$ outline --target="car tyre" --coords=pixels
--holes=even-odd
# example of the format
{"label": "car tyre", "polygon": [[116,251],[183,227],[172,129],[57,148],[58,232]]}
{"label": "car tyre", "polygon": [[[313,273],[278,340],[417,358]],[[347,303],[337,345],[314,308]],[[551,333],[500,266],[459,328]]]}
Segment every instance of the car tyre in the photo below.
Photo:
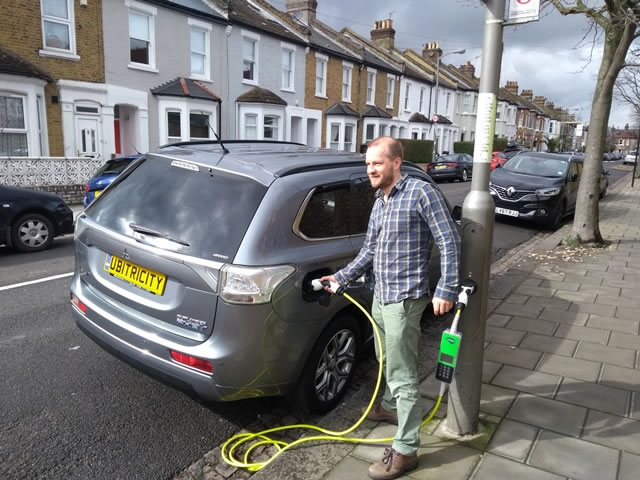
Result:
{"label": "car tyre", "polygon": [[53,241],[54,235],[53,225],[49,219],[39,214],[31,213],[20,217],[13,223],[11,232],[13,248],[21,252],[34,252],[44,250],[50,247]]}
{"label": "car tyre", "polygon": [[464,169],[462,173],[461,180],[463,182],[467,182],[468,180],[468,173],[466,169]]}
{"label": "car tyre", "polygon": [[361,333],[357,320],[351,315],[344,313],[337,317],[327,326],[318,339],[308,358],[299,383],[294,400],[298,407],[305,411],[315,413],[324,413],[334,408],[343,396],[354,374],[356,361],[361,347]]}
{"label": "car tyre", "polygon": [[551,230],[557,230],[560,226],[566,214],[566,200],[563,200],[561,208],[557,214],[548,222],[547,227]]}
{"label": "car tyre", "polygon": [[601,200],[605,198],[607,192],[607,188],[606,188],[600,193],[599,198],[600,200],[601,198]]}

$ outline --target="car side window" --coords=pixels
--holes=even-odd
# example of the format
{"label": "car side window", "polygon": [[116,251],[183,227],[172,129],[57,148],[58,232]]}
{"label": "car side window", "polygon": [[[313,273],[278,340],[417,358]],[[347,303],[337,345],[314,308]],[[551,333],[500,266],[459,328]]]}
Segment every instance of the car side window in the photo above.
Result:
{"label": "car side window", "polygon": [[375,190],[371,185],[369,179],[365,177],[354,178],[352,185],[352,193],[353,199],[351,203],[352,207],[352,229],[351,234],[356,235],[366,233],[371,212],[375,199]]}
{"label": "car side window", "polygon": [[316,188],[308,202],[301,218],[299,226],[300,233],[311,239],[319,239],[345,236],[349,235],[350,229],[350,189],[349,184],[344,184],[327,186]]}

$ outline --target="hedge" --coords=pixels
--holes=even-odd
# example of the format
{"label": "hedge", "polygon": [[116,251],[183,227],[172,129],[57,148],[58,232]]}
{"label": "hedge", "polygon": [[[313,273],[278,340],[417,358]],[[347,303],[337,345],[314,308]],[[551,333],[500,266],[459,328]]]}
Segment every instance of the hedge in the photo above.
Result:
{"label": "hedge", "polygon": [[[430,140],[402,139],[397,139],[402,143],[404,151],[404,160],[419,164],[426,164],[431,163],[433,154],[434,142]],[[366,153],[367,149],[367,144],[362,144],[360,147],[360,153]]]}
{"label": "hedge", "polygon": [[504,151],[508,143],[508,139],[503,137],[499,138],[495,138],[494,140],[493,147],[493,151]]}
{"label": "hedge", "polygon": [[466,153],[472,156],[473,156],[474,150],[474,142],[468,141],[460,141],[458,142],[454,142],[454,153]]}

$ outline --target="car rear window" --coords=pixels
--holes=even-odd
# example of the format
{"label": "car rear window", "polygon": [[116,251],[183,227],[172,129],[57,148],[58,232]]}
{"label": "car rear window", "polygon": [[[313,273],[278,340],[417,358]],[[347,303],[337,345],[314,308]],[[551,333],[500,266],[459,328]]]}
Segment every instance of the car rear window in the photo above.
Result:
{"label": "car rear window", "polygon": [[215,170],[211,173],[203,168],[184,162],[177,162],[162,158],[143,160],[116,180],[115,184],[95,201],[86,211],[87,216],[109,229],[136,238],[133,225],[152,230],[175,240],[168,242],[168,248],[186,254],[212,260],[223,260],[232,259],[267,189],[265,186],[245,177]]}

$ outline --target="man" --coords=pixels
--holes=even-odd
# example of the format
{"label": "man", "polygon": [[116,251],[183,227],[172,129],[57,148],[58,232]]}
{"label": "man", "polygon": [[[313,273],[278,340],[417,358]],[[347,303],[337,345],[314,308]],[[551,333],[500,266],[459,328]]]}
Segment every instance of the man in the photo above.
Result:
{"label": "man", "polygon": [[[383,342],[386,386],[382,401],[373,408],[367,418],[374,421],[387,421],[399,425],[391,449],[386,449],[382,459],[370,467],[369,476],[374,479],[395,479],[418,466],[417,449],[420,443],[419,431],[423,412],[418,403],[420,399],[417,374],[418,347],[420,334],[420,319],[429,301],[427,270],[431,248],[434,242],[438,245],[441,255],[441,277],[432,300],[433,310],[436,315],[444,314],[452,308],[458,292],[460,239],[445,202],[438,190],[431,184],[419,179],[402,175],[403,148],[399,141],[390,137],[380,137],[370,142],[366,155],[367,172],[372,186],[377,190],[363,247],[355,259],[340,271],[320,279],[334,281],[344,287],[373,267],[375,282],[372,316],[379,326]],[[380,362],[380,353],[376,342],[376,353]]]}

